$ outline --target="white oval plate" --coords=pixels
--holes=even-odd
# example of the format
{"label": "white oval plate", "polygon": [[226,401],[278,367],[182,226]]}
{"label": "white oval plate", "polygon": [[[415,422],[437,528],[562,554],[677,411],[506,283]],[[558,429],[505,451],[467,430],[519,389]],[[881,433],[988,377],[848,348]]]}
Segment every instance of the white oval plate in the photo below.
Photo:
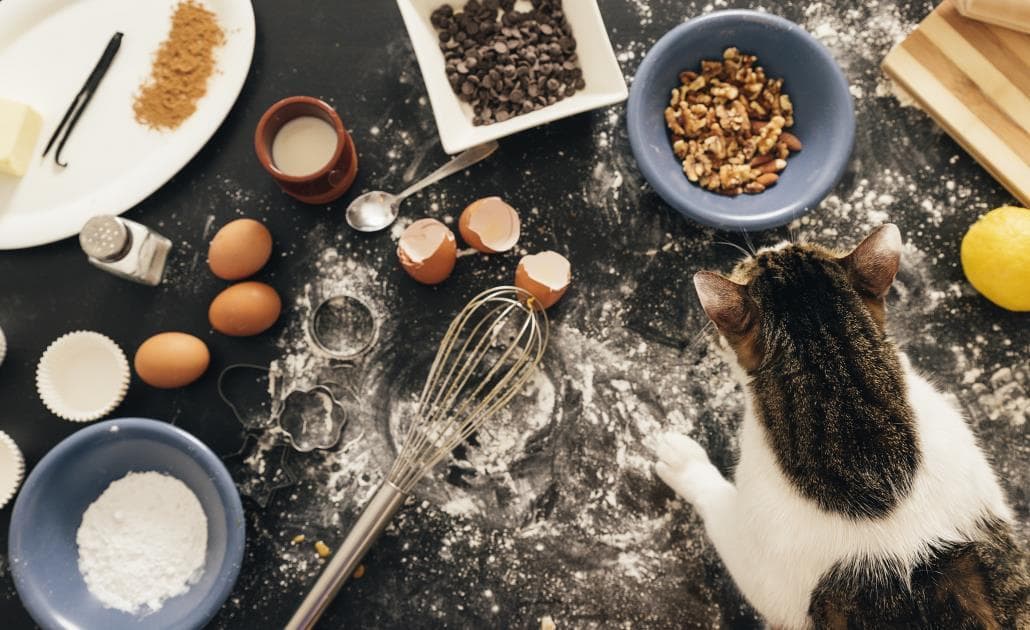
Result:
{"label": "white oval plate", "polygon": [[[250,68],[255,38],[254,14],[250,0],[200,0],[215,13],[226,36],[226,43],[216,50],[216,69],[194,114],[174,131],[158,132],[136,123],[132,108],[134,94],[149,75],[154,53],[169,33],[171,13],[179,0],[2,0],[0,8],[0,96],[28,104],[42,115],[44,122],[29,170],[21,179],[0,173],[0,250],[36,246],[77,234],[87,219],[98,214],[120,214],[143,200],[175,175],[209,140],[234,105]],[[61,159],[69,164],[65,169],[54,164],[53,149],[45,160],[39,155],[116,30],[125,33],[120,50],[65,146]]]}

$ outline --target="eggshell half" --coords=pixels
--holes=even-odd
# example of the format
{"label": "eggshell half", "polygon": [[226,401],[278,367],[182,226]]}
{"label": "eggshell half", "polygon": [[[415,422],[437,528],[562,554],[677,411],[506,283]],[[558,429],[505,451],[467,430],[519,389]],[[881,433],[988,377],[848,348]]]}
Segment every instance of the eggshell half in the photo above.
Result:
{"label": "eggshell half", "polygon": [[516,210],[499,197],[494,196],[477,200],[468,206],[462,213],[459,220],[459,230],[464,241],[470,246],[483,253],[497,253],[509,250],[516,244],[520,235],[520,220]]}
{"label": "eggshell half", "polygon": [[516,270],[515,277],[515,286],[524,289],[534,296],[542,308],[549,308],[560,299],[565,292],[571,280],[571,265],[566,258],[553,251],[546,251],[540,253],[523,257]]}
{"label": "eggshell half", "polygon": [[269,231],[261,222],[251,219],[237,219],[223,226],[215,235],[210,244],[208,258],[209,268],[218,277],[227,280],[239,280],[253,275],[267,263],[271,255],[272,247],[272,237]]}
{"label": "eggshell half", "polygon": [[277,320],[281,311],[281,299],[274,289],[268,285],[260,282],[247,281],[230,286],[215,297],[209,308],[209,321],[215,330],[229,336],[251,336],[259,334],[271,327]]}
{"label": "eggshell half", "polygon": [[205,343],[195,336],[179,332],[166,332],[152,336],[141,344],[137,350],[134,359],[134,367],[141,380],[154,387],[165,389],[183,387],[197,380],[208,368],[210,361],[210,353]]}
{"label": "eggshell half", "polygon": [[434,285],[444,281],[452,272],[456,262],[457,252],[455,235],[448,227],[435,219],[425,218],[414,222],[405,229],[399,240],[397,254],[403,268],[412,278],[423,284]]}

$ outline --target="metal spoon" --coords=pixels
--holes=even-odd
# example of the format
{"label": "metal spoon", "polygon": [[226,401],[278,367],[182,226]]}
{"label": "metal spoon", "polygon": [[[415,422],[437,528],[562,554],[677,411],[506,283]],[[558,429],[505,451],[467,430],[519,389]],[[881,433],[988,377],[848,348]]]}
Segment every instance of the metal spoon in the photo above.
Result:
{"label": "metal spoon", "polygon": [[430,185],[448,176],[465,169],[491,155],[498,147],[496,140],[470,148],[463,152],[427,176],[396,195],[383,191],[369,191],[355,198],[346,209],[346,221],[353,229],[364,232],[375,232],[388,227],[398,216],[400,204],[404,199]]}

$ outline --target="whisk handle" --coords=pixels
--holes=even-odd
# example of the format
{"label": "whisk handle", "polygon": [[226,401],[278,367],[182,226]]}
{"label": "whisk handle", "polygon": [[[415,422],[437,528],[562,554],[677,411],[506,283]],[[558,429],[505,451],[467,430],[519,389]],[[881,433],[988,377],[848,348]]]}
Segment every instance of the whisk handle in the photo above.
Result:
{"label": "whisk handle", "polygon": [[309,630],[315,625],[342,586],[351,575],[369,548],[386,527],[405,499],[407,495],[387,481],[381,485],[311,590],[286,626],[286,630]]}

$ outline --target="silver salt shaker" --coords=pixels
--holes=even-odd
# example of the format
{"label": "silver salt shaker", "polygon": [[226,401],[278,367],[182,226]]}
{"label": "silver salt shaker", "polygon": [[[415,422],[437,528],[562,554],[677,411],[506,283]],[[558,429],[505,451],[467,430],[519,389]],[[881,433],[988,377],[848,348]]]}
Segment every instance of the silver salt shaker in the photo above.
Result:
{"label": "silver salt shaker", "polygon": [[89,219],[79,234],[79,241],[91,264],[122,278],[152,286],[158,285],[162,279],[168,255],[172,245],[171,241],[139,223],[112,215],[101,215]]}

